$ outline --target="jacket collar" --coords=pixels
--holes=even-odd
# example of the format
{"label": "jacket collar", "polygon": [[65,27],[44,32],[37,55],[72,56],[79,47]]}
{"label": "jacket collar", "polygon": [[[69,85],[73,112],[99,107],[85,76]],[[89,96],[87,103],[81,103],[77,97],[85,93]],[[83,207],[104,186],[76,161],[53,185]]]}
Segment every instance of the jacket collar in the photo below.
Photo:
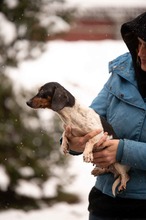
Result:
{"label": "jacket collar", "polygon": [[[128,91],[127,88],[122,86],[121,88],[121,84],[117,80],[114,82],[114,86],[112,86],[111,91],[114,94],[119,98],[130,104],[146,110],[146,106],[145,101],[141,96],[138,90],[137,82],[135,77],[135,73],[132,60],[130,53],[125,53],[109,63],[109,72],[118,75],[122,78],[130,82]],[[134,96],[132,95],[135,94]],[[136,89],[137,87],[137,91]]]}
{"label": "jacket collar", "polygon": [[120,56],[113,60],[114,61],[109,62],[109,73],[114,72],[119,75],[123,78],[130,82],[132,84],[137,87],[137,82],[135,76],[135,72],[134,70],[132,58],[130,53],[128,52]]}

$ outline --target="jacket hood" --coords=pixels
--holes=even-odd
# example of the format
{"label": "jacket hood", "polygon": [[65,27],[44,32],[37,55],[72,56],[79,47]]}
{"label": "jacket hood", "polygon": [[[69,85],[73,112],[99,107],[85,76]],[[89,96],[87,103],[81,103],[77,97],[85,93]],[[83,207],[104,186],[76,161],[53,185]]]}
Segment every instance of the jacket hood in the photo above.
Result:
{"label": "jacket hood", "polygon": [[124,23],[121,27],[121,33],[124,40],[126,44],[127,42],[127,41],[126,37],[131,36],[132,38],[135,34],[136,37],[139,37],[145,41],[146,41],[146,12],[144,12],[144,13],[140,15],[131,21]]}
{"label": "jacket hood", "polygon": [[131,21],[124,23],[121,27],[121,33],[122,37],[128,48],[132,56],[134,62],[138,61],[137,60],[137,55],[138,41],[138,37],[145,41],[146,41],[146,12],[144,12],[144,13],[140,15]]}
{"label": "jacket hood", "polygon": [[146,42],[146,12],[143,13],[134,19],[128,22],[124,23],[121,27],[121,33],[122,37],[130,52],[132,57],[134,69],[135,69],[135,76],[138,84],[138,88],[142,96],[146,98],[146,72],[145,72],[141,69],[140,60],[138,56],[138,37],[142,39],[142,40]]}

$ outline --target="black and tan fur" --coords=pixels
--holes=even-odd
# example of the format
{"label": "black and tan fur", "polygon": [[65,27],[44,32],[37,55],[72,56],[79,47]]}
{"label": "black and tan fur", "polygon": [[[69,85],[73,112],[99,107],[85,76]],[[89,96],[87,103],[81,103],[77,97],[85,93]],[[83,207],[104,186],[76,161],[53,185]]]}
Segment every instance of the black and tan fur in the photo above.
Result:
{"label": "black and tan fur", "polygon": [[[94,144],[98,142],[103,135],[105,131],[109,133],[109,138],[114,137],[112,138],[117,138],[111,126],[102,118],[91,108],[82,105],[73,95],[57,82],[51,82],[46,84],[41,87],[36,95],[27,102],[27,105],[32,108],[37,109],[42,108],[46,108],[51,109],[57,113],[65,125],[72,127],[74,132],[73,135],[76,136],[81,136],[86,134],[91,131],[96,130],[99,128],[102,129],[102,132],[91,139],[86,143],[85,149],[83,153],[83,157],[85,162],[93,162],[93,150]],[[96,176],[102,174],[106,172],[112,172],[116,179],[113,185],[112,190],[114,197],[115,195],[116,187],[120,184],[118,188],[119,191],[126,189],[126,184],[129,179],[129,177],[127,173],[129,169],[127,166],[120,165],[119,163],[115,163],[107,168],[101,168],[96,166],[92,172],[92,174]],[[68,153],[68,141],[66,137],[63,132],[63,139],[61,147],[62,147],[64,153]]]}

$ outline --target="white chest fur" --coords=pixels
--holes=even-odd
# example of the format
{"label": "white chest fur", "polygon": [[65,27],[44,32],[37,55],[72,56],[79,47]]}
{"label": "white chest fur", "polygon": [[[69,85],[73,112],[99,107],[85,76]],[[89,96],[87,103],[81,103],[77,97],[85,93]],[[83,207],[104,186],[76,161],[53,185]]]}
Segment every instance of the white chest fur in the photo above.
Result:
{"label": "white chest fur", "polygon": [[[74,106],[72,107],[66,107],[64,108],[58,113],[62,121],[67,125],[71,126],[72,128],[76,128],[75,131],[74,136],[81,136],[86,134],[91,131],[98,129],[102,129],[102,132],[91,139],[86,143],[84,152],[83,153],[83,157],[85,162],[92,162],[93,160],[93,150],[94,146],[100,139],[103,135],[104,130],[103,129],[100,117],[94,110],[88,107],[85,107],[76,101]],[[119,186],[118,190],[121,191],[126,188],[126,184],[129,179],[127,172],[129,169],[129,167],[116,163],[115,163],[107,168],[101,168],[96,166],[94,170],[92,172],[93,175],[99,175],[106,172],[113,172],[116,177],[118,176],[118,177],[113,184],[112,188],[112,192],[115,197],[115,193],[117,185],[121,182],[120,186]],[[68,150],[68,141],[64,134],[65,134],[64,132],[63,137],[62,147],[65,154]],[[111,136],[108,137],[111,138]]]}
{"label": "white chest fur", "polygon": [[88,107],[86,107],[82,105],[76,101],[74,106],[72,107],[66,107],[62,109],[59,113],[60,118],[61,118],[64,123],[73,127],[80,129],[82,134],[85,134],[91,131],[98,129],[98,128],[103,129],[102,126],[100,119],[100,116],[92,109]]}
{"label": "white chest fur", "polygon": [[[89,140],[86,144],[85,149],[83,153],[84,160],[87,162],[91,162],[93,159],[93,150],[94,144],[98,142],[103,135],[103,128],[100,120],[100,116],[92,109],[88,107],[85,107],[76,101],[74,106],[72,107],[66,107],[64,108],[58,113],[62,121],[67,125],[76,129],[73,129],[74,133],[74,136],[81,136],[86,134],[91,131],[98,129],[101,129],[102,131],[101,133],[97,135],[93,138]],[[63,151],[65,152],[67,151],[67,147],[65,143],[63,143]]]}

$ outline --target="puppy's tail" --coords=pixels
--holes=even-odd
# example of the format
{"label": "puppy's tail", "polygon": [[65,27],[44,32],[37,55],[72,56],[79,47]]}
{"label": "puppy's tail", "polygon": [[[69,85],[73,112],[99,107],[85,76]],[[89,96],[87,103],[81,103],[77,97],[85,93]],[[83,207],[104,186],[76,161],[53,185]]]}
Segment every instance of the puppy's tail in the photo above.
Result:
{"label": "puppy's tail", "polygon": [[112,186],[112,192],[115,198],[116,194],[116,189],[118,185],[119,185],[121,181],[121,177],[119,175],[118,177],[114,182]]}

